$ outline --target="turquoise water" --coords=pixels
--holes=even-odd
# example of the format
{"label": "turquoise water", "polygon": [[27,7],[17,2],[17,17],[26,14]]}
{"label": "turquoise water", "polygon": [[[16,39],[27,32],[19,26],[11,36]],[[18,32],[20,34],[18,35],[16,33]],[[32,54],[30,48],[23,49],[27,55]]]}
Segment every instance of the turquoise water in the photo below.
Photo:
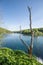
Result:
{"label": "turquoise water", "polygon": [[[14,50],[22,50],[26,52],[27,54],[28,52],[28,51],[26,47],[22,42],[20,39],[20,34],[14,33],[12,34],[4,34],[2,38],[0,38],[0,47],[6,47],[10,48]],[[43,36],[37,36],[39,37],[34,37],[33,50],[33,55],[37,55],[35,56],[39,57],[43,59]],[[31,40],[31,36],[21,34],[21,37],[25,42],[29,47]]]}

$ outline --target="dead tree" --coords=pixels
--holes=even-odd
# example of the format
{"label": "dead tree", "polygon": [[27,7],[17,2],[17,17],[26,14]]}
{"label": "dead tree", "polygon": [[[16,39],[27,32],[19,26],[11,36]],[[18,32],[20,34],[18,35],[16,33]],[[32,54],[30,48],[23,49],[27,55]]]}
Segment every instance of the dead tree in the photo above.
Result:
{"label": "dead tree", "polygon": [[20,26],[20,39],[21,37],[21,24]]}
{"label": "dead tree", "polygon": [[25,46],[29,51],[29,47],[26,42],[22,39],[21,34],[22,34],[21,25],[20,28],[20,36],[19,37],[21,41]]}
{"label": "dead tree", "polygon": [[[25,45],[28,50],[28,52],[31,59],[32,57],[32,55],[33,45],[34,33],[32,29],[32,25],[31,16],[31,9],[32,8],[28,7],[29,15],[30,25],[30,29],[31,37],[31,41],[30,46],[26,45],[28,44],[26,43],[25,42],[21,37],[20,35],[20,38],[21,42]],[[20,33],[21,31],[21,26],[20,28]]]}
{"label": "dead tree", "polygon": [[31,37],[31,41],[29,50],[30,58],[32,58],[32,53],[33,45],[34,33],[32,29],[32,25],[31,14],[31,9],[28,5],[29,17],[30,23],[30,27]]}

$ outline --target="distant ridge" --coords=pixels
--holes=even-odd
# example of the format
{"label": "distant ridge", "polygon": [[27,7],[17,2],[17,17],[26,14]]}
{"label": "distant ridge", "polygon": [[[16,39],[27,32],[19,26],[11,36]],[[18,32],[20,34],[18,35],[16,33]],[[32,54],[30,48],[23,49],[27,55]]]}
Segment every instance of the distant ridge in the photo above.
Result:
{"label": "distant ridge", "polygon": [[3,33],[11,33],[11,31],[4,28],[1,28],[0,26],[0,34]]}
{"label": "distant ridge", "polygon": [[[34,28],[33,27],[34,35],[37,36],[41,35],[42,37],[43,33],[43,28]],[[22,34],[27,34],[31,35],[30,29],[24,29],[26,30],[22,30]]]}

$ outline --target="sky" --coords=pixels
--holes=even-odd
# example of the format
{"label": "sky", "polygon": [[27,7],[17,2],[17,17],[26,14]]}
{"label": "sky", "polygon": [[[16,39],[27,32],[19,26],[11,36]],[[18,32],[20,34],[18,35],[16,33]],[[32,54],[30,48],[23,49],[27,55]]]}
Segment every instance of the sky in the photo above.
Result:
{"label": "sky", "polygon": [[32,19],[32,27],[34,28],[38,28],[43,27],[43,0],[0,0],[0,27],[2,27],[12,31],[20,30],[20,25],[21,27],[21,29],[28,29],[30,24],[29,17],[29,12],[27,7],[29,7],[27,6],[31,7]]}

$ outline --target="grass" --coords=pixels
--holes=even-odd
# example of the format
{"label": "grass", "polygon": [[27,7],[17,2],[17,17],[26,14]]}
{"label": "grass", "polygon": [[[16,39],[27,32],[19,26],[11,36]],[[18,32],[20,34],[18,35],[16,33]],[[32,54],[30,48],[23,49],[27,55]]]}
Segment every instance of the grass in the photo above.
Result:
{"label": "grass", "polygon": [[0,48],[0,65],[43,65],[37,61],[36,58],[37,57],[32,57],[32,59],[29,58],[29,55],[24,52],[20,50],[14,50],[7,48]]}

